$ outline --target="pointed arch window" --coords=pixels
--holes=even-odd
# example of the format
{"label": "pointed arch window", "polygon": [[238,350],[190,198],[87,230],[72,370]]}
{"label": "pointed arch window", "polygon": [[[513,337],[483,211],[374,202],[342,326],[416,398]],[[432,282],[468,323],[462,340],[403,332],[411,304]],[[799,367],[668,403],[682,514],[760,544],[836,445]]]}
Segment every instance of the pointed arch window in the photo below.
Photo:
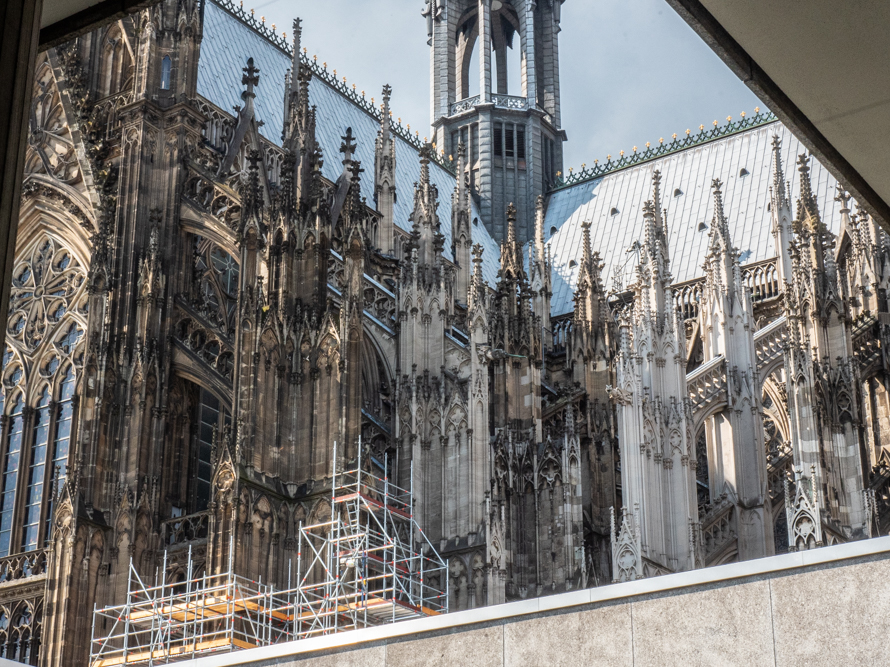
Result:
{"label": "pointed arch window", "polygon": [[0,492],[0,557],[9,555],[12,530],[14,505],[21,450],[23,427],[23,402],[20,394],[11,408],[9,416],[9,426],[6,451],[3,461],[2,484],[2,492]]}
{"label": "pointed arch window", "polygon": [[162,60],[160,89],[165,90],[170,90],[171,68],[171,60],[168,54]]}
{"label": "pointed arch window", "polygon": [[219,399],[206,389],[200,388],[200,396],[197,408],[197,448],[195,460],[194,488],[194,503],[195,511],[204,511],[209,506],[211,490],[213,437],[215,429],[220,429],[231,423],[231,418],[227,409],[221,405]]}
{"label": "pointed arch window", "polygon": [[75,378],[73,367],[69,366],[61,382],[58,409],[53,440],[48,481],[48,491],[49,497],[47,505],[45,539],[48,543],[51,534],[52,516],[55,496],[65,479],[71,436],[73,413],[73,400],[75,385]]}
{"label": "pointed arch window", "polygon": [[43,502],[43,496],[47,447],[49,439],[50,405],[50,394],[48,388],[44,388],[35,413],[33,437],[28,474],[28,481],[22,538],[22,551],[30,551],[36,549],[38,545],[40,526],[40,518]]}
{"label": "pointed arch window", "polygon": [[209,311],[208,315],[222,325],[227,332],[234,333],[234,321],[239,283],[239,264],[229,253],[203,237],[195,236],[195,262],[194,267],[199,288],[200,307]]}

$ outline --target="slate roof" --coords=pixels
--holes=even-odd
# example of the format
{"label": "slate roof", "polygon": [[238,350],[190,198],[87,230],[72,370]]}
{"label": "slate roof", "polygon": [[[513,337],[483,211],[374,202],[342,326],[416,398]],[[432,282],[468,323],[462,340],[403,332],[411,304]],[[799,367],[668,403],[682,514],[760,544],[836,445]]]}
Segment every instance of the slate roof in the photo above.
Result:
{"label": "slate roof", "polygon": [[[242,71],[248,57],[252,57],[260,72],[260,82],[256,89],[255,107],[257,120],[263,122],[259,132],[274,145],[281,145],[285,75],[291,64],[291,55],[219,5],[211,1],[206,3],[197,85],[197,93],[221,109],[230,112],[234,106],[243,104],[240,96]],[[317,106],[317,138],[324,156],[323,175],[334,182],[343,170],[339,149],[347,127],[351,127],[356,138],[356,158],[363,164],[362,194],[369,203],[373,202],[375,142],[380,122],[318,76],[313,78],[309,86],[310,104]],[[396,134],[396,186],[395,223],[404,230],[412,230],[408,218],[413,208],[413,188],[420,175],[418,150]],[[442,233],[445,237],[445,255],[451,260],[451,196],[455,186],[455,176],[435,163],[430,163],[430,180],[437,186],[439,194],[438,214]],[[473,242],[483,245],[483,276],[488,284],[494,285],[499,263],[499,247],[481,223],[473,226]],[[478,220],[479,214],[474,205],[473,216]]]}
{"label": "slate roof", "polygon": [[[772,138],[775,133],[782,139],[782,157],[785,176],[792,183],[792,207],[799,193],[799,176],[795,160],[805,149],[787,128],[775,122],[662,157],[652,161],[554,192],[550,197],[545,219],[545,240],[550,244],[553,261],[553,293],[550,313],[558,315],[573,311],[573,290],[576,285],[582,251],[582,221],[591,221],[592,250],[599,251],[604,262],[603,279],[607,291],[613,288],[613,276],[619,276],[624,287],[633,282],[638,253],[627,250],[641,240],[643,227],[642,206],[651,196],[651,177],[656,168],[662,173],[662,206],[666,209],[669,229],[671,270],[675,283],[703,276],[702,266],[713,212],[711,181],[716,177],[723,181],[724,204],[733,243],[742,253],[742,264],[748,264],[776,256],[772,238],[769,189],[772,183]],[[810,162],[812,186],[824,221],[835,234],[840,230],[840,204],[834,201],[836,180],[813,158]],[[703,221],[708,229],[698,230]],[[749,174],[740,175],[743,168]]]}
{"label": "slate roof", "polygon": [[[592,244],[604,260],[603,280],[607,289],[613,289],[613,275],[626,287],[633,281],[637,255],[627,250],[642,238],[642,204],[651,197],[651,177],[656,168],[662,172],[662,202],[668,216],[672,273],[675,283],[703,276],[702,265],[712,214],[711,179],[721,178],[733,243],[742,251],[743,265],[774,257],[769,204],[772,179],[772,135],[780,135],[786,177],[792,181],[792,203],[798,197],[799,181],[795,158],[805,150],[791,132],[777,121],[682,150],[652,160],[554,191],[549,199],[545,219],[545,240],[550,244],[553,261],[553,316],[571,312],[581,253],[582,221],[592,221]],[[279,146],[283,120],[284,80],[292,59],[283,44],[274,42],[224,8],[225,0],[205,4],[205,21],[198,76],[198,94],[225,111],[241,103],[241,71],[250,56],[261,71],[255,104],[257,120],[265,122],[260,131],[265,138]],[[380,121],[318,75],[310,82],[310,102],[317,107],[317,136],[325,157],[323,174],[333,182],[342,171],[339,149],[345,129],[351,126],[357,141],[356,156],[366,168],[361,191],[368,202],[373,202],[374,145]],[[408,219],[413,206],[413,185],[419,177],[418,149],[396,134],[397,194],[394,222],[403,229],[410,230]],[[811,179],[824,221],[836,233],[840,230],[839,204],[833,200],[836,180],[816,161],[811,159]],[[434,163],[430,165],[431,180],[438,187],[441,230],[446,239],[445,255],[451,258],[451,195],[456,181],[452,173]],[[494,285],[498,268],[499,248],[481,223],[473,227],[474,240],[484,247],[483,275],[488,284]],[[474,204],[473,217],[480,218]]]}

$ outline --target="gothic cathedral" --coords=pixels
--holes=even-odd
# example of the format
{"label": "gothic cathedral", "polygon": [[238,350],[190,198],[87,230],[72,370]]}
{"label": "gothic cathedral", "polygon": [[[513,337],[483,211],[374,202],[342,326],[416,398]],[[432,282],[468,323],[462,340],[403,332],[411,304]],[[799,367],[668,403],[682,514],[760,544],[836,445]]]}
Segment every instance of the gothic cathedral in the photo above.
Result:
{"label": "gothic cathedral", "polygon": [[[40,55],[34,89],[0,392],[0,656],[46,667],[89,664],[93,608],[125,601],[130,572],[182,582],[188,567],[287,586],[300,526],[331,518],[332,471],[358,460],[373,461],[393,483],[413,486],[415,521],[447,565],[448,606],[459,610],[887,534],[890,523],[890,238],[773,115],[758,110],[719,127],[702,127],[573,172],[563,168],[558,45],[562,0],[429,0],[424,11],[431,56],[430,137],[392,117],[389,86],[373,97],[301,47],[301,24],[287,36],[228,0],[166,0]],[[509,90],[508,62],[519,61],[519,89]]]}

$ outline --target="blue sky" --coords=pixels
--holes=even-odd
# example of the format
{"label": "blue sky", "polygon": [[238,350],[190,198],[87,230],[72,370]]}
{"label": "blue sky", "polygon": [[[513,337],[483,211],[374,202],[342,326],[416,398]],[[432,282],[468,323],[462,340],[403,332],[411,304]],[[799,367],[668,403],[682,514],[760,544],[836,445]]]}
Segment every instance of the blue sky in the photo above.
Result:
{"label": "blue sky", "polygon": [[[724,124],[727,115],[737,119],[741,110],[751,114],[756,106],[764,107],[664,0],[567,0],[563,6],[560,39],[562,125],[569,138],[565,148],[565,167],[581,165],[647,143],[718,120]],[[429,127],[429,54],[422,0],[245,0],[244,5],[290,36],[293,17],[303,18],[303,46],[370,96],[378,97],[385,82],[393,86],[393,114],[426,135]]]}

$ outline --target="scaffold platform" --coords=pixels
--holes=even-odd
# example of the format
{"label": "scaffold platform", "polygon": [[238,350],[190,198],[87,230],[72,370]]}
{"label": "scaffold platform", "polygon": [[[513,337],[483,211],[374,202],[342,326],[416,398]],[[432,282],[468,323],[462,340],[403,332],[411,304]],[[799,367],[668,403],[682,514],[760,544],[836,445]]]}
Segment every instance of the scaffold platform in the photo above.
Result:
{"label": "scaffold platform", "polygon": [[369,460],[363,465],[360,455],[355,467],[342,471],[332,468],[331,521],[299,526],[295,586],[290,583],[282,590],[237,575],[233,561],[234,546],[230,541],[228,570],[224,573],[195,575],[190,551],[185,581],[166,581],[166,556],[155,582],[149,586],[130,563],[127,600],[123,604],[94,609],[90,667],[112,667],[116,665],[161,665],[212,653],[240,650],[448,612],[448,568],[413,516],[413,482],[407,490],[390,483],[387,473],[388,461]]}

